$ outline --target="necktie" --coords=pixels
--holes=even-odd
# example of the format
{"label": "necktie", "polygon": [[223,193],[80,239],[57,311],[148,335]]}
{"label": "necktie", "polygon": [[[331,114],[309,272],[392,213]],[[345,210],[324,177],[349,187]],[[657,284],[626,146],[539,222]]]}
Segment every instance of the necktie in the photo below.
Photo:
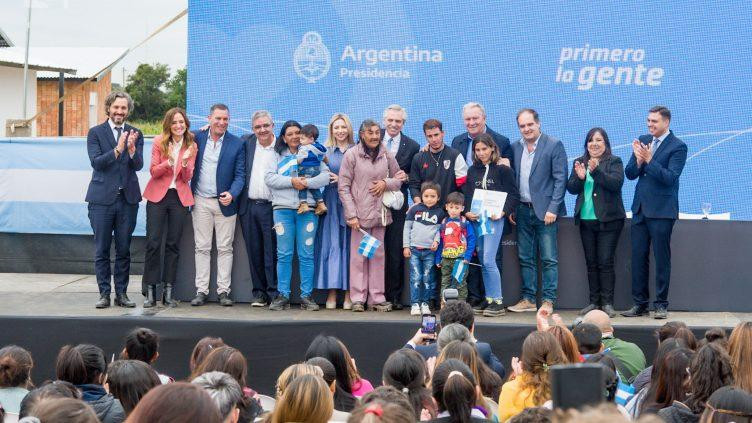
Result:
{"label": "necktie", "polygon": [[389,138],[387,142],[387,147],[388,151],[392,152],[393,142],[393,138]]}
{"label": "necktie", "polygon": [[649,149],[651,153],[653,153],[657,147],[660,139],[654,138],[651,143]]}
{"label": "necktie", "polygon": [[116,132],[117,130],[117,135],[115,141],[116,139],[116,143],[118,142],[120,137],[122,133],[122,127],[115,127]]}

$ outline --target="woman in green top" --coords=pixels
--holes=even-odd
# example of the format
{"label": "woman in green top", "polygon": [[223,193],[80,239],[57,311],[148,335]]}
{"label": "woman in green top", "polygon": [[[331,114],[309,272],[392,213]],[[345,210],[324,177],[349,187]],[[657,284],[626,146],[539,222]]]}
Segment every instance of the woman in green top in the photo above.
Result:
{"label": "woman in green top", "polygon": [[621,192],[624,179],[623,162],[618,156],[612,155],[609,139],[604,129],[596,127],[590,130],[586,137],[584,155],[575,160],[571,174],[567,184],[567,191],[577,196],[575,208],[575,223],[579,225],[586,261],[589,286],[589,305],[580,311],[583,315],[592,310],[600,308],[611,317],[616,315],[613,305],[615,275],[614,270],[614,260],[615,250],[624,224],[625,214]]}

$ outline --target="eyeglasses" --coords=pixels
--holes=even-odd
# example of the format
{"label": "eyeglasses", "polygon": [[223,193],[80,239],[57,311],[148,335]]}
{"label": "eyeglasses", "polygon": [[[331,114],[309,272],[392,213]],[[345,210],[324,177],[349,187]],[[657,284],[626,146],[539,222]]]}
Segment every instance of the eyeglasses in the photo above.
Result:
{"label": "eyeglasses", "polygon": [[253,126],[253,128],[254,130],[265,129],[272,127],[272,124],[270,123],[264,123],[266,124],[262,124]]}

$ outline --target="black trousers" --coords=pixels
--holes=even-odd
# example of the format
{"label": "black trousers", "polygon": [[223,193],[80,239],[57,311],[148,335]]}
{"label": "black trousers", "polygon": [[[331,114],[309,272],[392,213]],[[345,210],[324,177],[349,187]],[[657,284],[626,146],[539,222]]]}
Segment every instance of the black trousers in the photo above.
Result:
{"label": "black trousers", "polygon": [[276,272],[276,237],[273,233],[273,208],[271,202],[263,200],[257,200],[249,199],[247,211],[239,217],[248,255],[252,284],[252,296],[270,301],[278,296]]}
{"label": "black trousers", "polygon": [[589,303],[601,306],[608,304],[613,306],[615,281],[614,260],[615,252],[622,229],[624,225],[624,220],[620,220],[602,223],[597,220],[579,220],[580,231],[586,262],[589,286]]}
{"label": "black trousers", "polygon": [[403,232],[407,209],[407,200],[404,206],[401,210],[391,210],[393,222],[386,227],[384,243],[385,249],[385,296],[386,300],[393,303],[401,302],[403,289],[405,282],[405,259],[403,255]]}
{"label": "black trousers", "polygon": [[668,296],[671,268],[671,256],[670,241],[675,219],[653,218],[644,217],[641,212],[633,216],[631,229],[632,247],[632,294],[635,305],[646,308],[649,304],[649,253],[651,244],[655,261],[655,270],[656,296],[654,304],[664,308],[668,306]]}
{"label": "black trousers", "polygon": [[[183,206],[175,189],[169,189],[161,202],[154,203],[148,200],[146,208],[146,238],[143,286],[160,284],[162,282],[169,284],[175,284],[179,255],[179,247],[186,219],[189,215],[188,208]],[[166,236],[164,258],[160,257],[163,236]]]}
{"label": "black trousers", "polygon": [[[126,201],[124,195],[120,193],[113,204],[107,205],[89,203],[88,208],[88,214],[94,234],[95,250],[95,269],[98,288],[101,295],[111,295],[111,280],[114,274],[114,283],[116,294],[126,293],[129,281],[130,257],[130,245],[132,234],[135,228],[138,204],[131,204]],[[114,235],[115,252],[114,273],[110,257],[110,250]]]}

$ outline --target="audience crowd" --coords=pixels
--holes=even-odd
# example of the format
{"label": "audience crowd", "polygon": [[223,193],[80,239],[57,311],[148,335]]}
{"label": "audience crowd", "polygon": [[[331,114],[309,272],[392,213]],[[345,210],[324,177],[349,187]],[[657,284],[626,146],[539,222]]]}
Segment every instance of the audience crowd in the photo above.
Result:
{"label": "audience crowd", "polygon": [[[101,347],[89,344],[67,345],[60,349],[55,364],[55,378],[35,386],[32,380],[34,361],[30,352],[15,344],[0,349],[0,421],[30,423],[244,422],[370,422],[530,422],[752,422],[752,322],[739,323],[727,337],[724,328],[710,328],[699,341],[683,322],[669,322],[655,331],[658,346],[650,367],[640,347],[619,338],[605,311],[592,310],[569,329],[559,316],[543,308],[537,313],[538,328],[525,337],[519,357],[513,357],[508,370],[499,362],[490,345],[475,339],[473,309],[464,301],[449,300],[442,309],[438,334],[418,333],[385,359],[380,382],[364,379],[346,345],[336,337],[318,334],[298,361],[289,365],[279,374],[274,392],[261,393],[248,386],[249,370],[246,355],[218,338],[205,337],[197,342],[188,362],[189,378],[177,381],[152,367],[160,356],[158,333],[142,327],[127,333],[119,359],[108,362]],[[564,365],[601,370],[605,390],[595,405],[564,409],[551,375]],[[598,380],[578,379],[573,386],[598,385]]]}

